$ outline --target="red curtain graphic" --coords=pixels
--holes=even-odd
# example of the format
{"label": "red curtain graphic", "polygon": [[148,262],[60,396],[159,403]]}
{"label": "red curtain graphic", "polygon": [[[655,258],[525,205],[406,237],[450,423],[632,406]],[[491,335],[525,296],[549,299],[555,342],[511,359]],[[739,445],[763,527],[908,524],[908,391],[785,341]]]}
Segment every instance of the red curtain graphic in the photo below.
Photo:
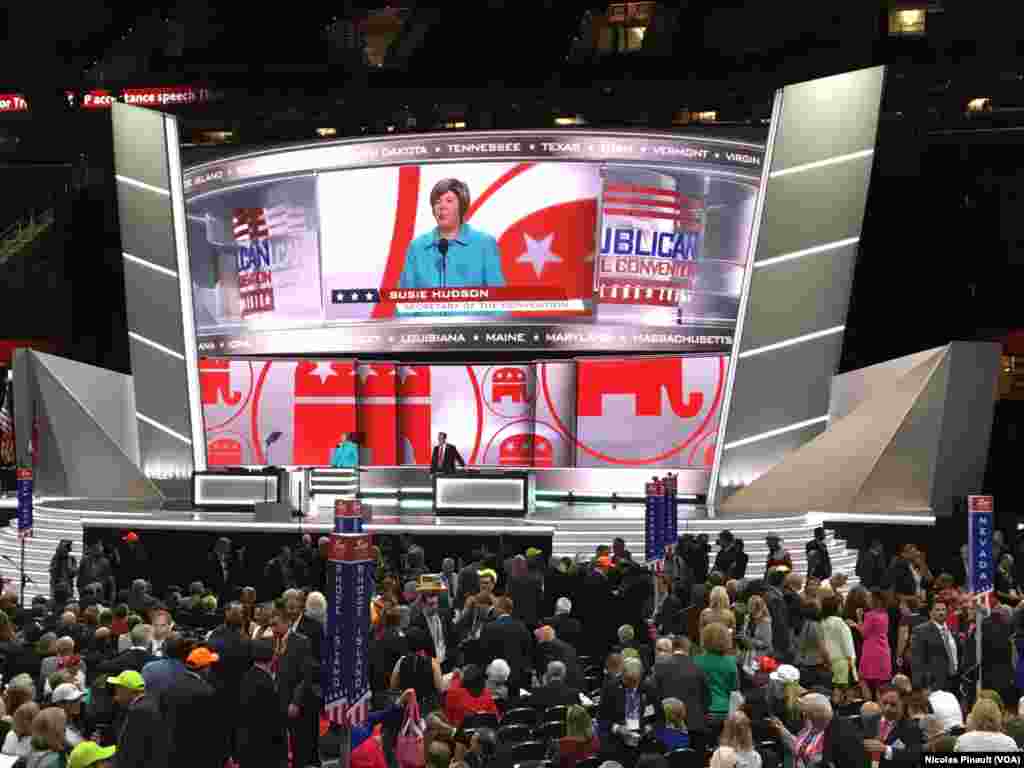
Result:
{"label": "red curtain graphic", "polygon": [[342,433],[353,433],[357,431],[356,409],[356,374],[354,360],[321,361],[301,361],[296,368],[294,378],[294,433],[293,464],[299,466],[316,466],[329,464],[332,450],[338,443]]}
{"label": "red curtain graphic", "polygon": [[431,401],[431,365],[413,365],[411,366],[396,366],[398,423],[398,462],[405,465],[430,465],[432,442]]}
{"label": "red curtain graphic", "polygon": [[361,464],[369,466],[393,466],[399,464],[398,453],[398,431],[397,368],[394,363],[362,362],[356,366],[358,383],[357,416]]}

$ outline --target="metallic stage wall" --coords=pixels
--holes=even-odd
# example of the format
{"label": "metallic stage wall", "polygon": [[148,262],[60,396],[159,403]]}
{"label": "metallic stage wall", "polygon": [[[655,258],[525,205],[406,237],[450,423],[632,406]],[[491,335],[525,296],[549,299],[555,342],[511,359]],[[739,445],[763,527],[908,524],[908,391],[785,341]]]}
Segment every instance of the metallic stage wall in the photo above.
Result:
{"label": "metallic stage wall", "polygon": [[195,340],[190,282],[178,277],[189,274],[177,118],[156,111],[114,103],[113,108],[114,146],[131,358],[134,379],[141,468],[169,495],[186,496],[192,469],[205,469],[203,445],[193,445],[194,430],[201,429]]}
{"label": "metallic stage wall", "polygon": [[753,261],[738,320],[708,502],[709,507],[744,486],[825,430],[828,420],[829,384],[839,362],[855,263],[871,173],[885,71],[882,66],[787,86],[776,95],[764,170],[765,191],[760,200],[751,241]]}

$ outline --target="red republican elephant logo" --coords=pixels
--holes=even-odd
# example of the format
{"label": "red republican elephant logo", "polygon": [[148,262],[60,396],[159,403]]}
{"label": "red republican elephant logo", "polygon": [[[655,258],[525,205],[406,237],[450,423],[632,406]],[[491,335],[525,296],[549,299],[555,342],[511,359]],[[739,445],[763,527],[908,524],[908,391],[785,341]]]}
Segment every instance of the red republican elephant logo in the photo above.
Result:
{"label": "red republican elephant logo", "polygon": [[497,369],[492,378],[491,402],[496,404],[506,397],[510,397],[514,403],[523,403],[528,400],[527,387],[527,378],[525,372],[518,368],[505,367]]}
{"label": "red republican elephant logo", "polygon": [[209,466],[238,466],[243,464],[242,446],[239,440],[231,438],[219,438],[208,443],[207,450],[207,462]]}
{"label": "red republican elephant logo", "polygon": [[232,391],[231,386],[230,371],[231,361],[207,358],[199,358],[199,366],[201,397],[203,405],[218,405],[222,404],[234,406],[240,402],[243,396],[241,391]]}
{"label": "red republican elephant logo", "polygon": [[538,467],[554,467],[554,452],[552,444],[546,437],[538,435],[533,435],[533,466]]}
{"label": "red republican elephant logo", "polygon": [[532,434],[518,434],[504,439],[500,444],[498,462],[500,466],[512,466],[527,467],[532,465]]}
{"label": "red republican elephant logo", "polygon": [[662,390],[666,391],[672,411],[680,418],[692,418],[700,412],[704,401],[704,394],[700,391],[693,391],[684,397],[683,360],[679,357],[624,359],[609,361],[587,361],[582,370],[587,372],[579,378],[578,415],[584,417],[603,416],[603,396],[614,394],[628,394],[635,398],[634,414],[638,416],[660,416],[662,412]]}

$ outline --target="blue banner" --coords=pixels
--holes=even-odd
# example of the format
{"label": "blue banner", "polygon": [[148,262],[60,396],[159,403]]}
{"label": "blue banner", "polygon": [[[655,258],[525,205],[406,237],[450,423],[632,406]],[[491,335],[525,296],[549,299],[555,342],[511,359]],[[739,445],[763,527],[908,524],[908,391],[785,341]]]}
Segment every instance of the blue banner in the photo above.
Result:
{"label": "blue banner", "polygon": [[665,479],[665,491],[666,495],[664,537],[662,548],[663,554],[666,546],[674,546],[678,537],[678,476],[672,472]]}
{"label": "blue banner", "polygon": [[322,665],[322,684],[325,713],[333,724],[353,726],[365,723],[369,709],[370,693],[368,659],[370,612],[369,604],[375,590],[375,567],[369,535],[351,534],[333,534],[328,561],[335,588],[330,592],[327,627],[328,641],[324,646]]}
{"label": "blue banner", "polygon": [[27,537],[32,535],[33,521],[33,474],[31,469],[20,468],[16,471],[18,533],[19,537]]}
{"label": "blue banner", "polygon": [[664,483],[655,477],[651,482],[647,483],[645,487],[645,560],[649,562],[660,560],[664,558],[664,554],[667,500]]}
{"label": "blue banner", "polygon": [[975,594],[993,591],[994,569],[992,539],[994,528],[994,505],[992,496],[971,495],[967,497],[969,530],[968,534],[969,558],[969,571],[968,578],[969,590]]}

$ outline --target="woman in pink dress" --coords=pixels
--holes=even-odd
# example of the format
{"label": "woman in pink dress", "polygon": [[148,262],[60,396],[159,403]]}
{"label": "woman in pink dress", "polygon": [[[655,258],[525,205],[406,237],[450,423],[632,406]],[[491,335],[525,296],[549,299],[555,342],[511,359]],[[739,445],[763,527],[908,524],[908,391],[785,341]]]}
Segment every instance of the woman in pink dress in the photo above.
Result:
{"label": "woman in pink dress", "polygon": [[870,609],[864,615],[860,629],[863,639],[863,643],[859,670],[865,699],[876,700],[879,687],[887,683],[892,677],[892,665],[888,634],[889,618],[885,599],[881,589],[872,589]]}

